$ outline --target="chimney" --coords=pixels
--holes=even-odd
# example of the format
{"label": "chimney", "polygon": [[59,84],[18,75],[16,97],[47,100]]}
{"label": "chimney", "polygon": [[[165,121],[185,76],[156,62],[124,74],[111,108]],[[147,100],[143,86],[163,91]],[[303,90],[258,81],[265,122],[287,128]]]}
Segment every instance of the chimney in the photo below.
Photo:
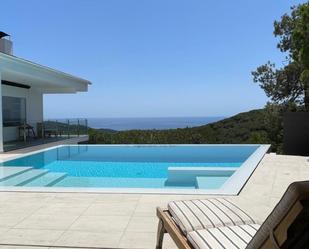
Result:
{"label": "chimney", "polygon": [[13,44],[10,38],[10,35],[7,34],[1,31],[0,32],[0,52],[7,54],[12,55]]}

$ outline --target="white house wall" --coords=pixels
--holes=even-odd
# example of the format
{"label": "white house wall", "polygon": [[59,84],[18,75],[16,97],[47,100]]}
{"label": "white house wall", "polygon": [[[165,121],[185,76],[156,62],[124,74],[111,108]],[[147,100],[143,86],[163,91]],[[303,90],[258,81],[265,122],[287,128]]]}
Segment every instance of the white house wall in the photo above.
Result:
{"label": "white house wall", "polygon": [[35,89],[36,88],[31,88],[29,92],[29,96],[27,100],[27,121],[29,124],[33,123],[35,123],[35,125],[33,124],[31,125],[34,126],[36,129],[36,125],[38,122],[42,122],[43,120],[43,94]]}
{"label": "white house wall", "polygon": [[[26,113],[27,123],[34,127],[35,131],[36,130],[38,122],[42,122],[43,118],[43,95],[41,92],[34,88],[27,89],[16,87],[6,85],[2,85],[2,96],[18,97],[26,99]],[[3,127],[3,142],[17,140],[18,138],[18,127]]]}
{"label": "white house wall", "polygon": [[[0,98],[0,152],[4,151],[3,150],[3,127],[2,123],[3,125],[2,114],[2,98]],[[2,74],[0,69],[0,84],[2,80]],[[2,96],[2,87],[0,87],[0,96]]]}

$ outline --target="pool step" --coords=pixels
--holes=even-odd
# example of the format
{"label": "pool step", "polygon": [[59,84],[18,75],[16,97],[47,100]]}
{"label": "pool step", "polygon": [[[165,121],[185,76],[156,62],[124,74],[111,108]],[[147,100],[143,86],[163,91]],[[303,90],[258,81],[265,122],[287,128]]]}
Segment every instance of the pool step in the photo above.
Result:
{"label": "pool step", "polygon": [[10,178],[11,177],[21,174],[34,168],[30,167],[1,167],[0,170],[0,182],[1,182]]}
{"label": "pool step", "polygon": [[49,172],[31,181],[29,181],[22,186],[31,187],[49,187],[54,185],[59,182],[63,180],[67,175],[66,173],[59,173]]}
{"label": "pool step", "polygon": [[22,186],[28,182],[29,182],[47,173],[49,171],[47,170],[33,169],[17,175],[10,177],[9,178],[5,180],[0,182],[0,186]]}
{"label": "pool step", "polygon": [[130,186],[130,188],[143,188],[146,186],[149,188],[157,188],[164,187],[164,185],[166,178],[125,178],[103,177],[76,177],[67,176],[63,180],[59,182],[54,185],[56,187],[72,187],[81,188],[85,187],[100,188],[104,187],[105,188],[121,188],[124,186]]}

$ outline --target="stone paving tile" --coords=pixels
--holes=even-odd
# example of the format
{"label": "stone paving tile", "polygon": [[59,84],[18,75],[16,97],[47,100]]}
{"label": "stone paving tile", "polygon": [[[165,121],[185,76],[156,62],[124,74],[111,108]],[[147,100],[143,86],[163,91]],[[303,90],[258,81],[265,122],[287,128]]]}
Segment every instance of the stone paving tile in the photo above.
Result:
{"label": "stone paving tile", "polygon": [[145,232],[156,233],[157,230],[158,220],[156,217],[146,217],[148,218],[135,216],[130,220],[130,222],[126,229],[126,232]]}
{"label": "stone paving tile", "polygon": [[72,225],[69,230],[83,231],[92,232],[100,232],[104,233],[121,232],[125,230],[129,223],[131,217],[129,216],[80,216]]}
{"label": "stone paving tile", "polygon": [[71,231],[67,231],[62,235],[60,239],[58,239],[54,245],[61,246],[79,246],[84,247],[82,246],[88,247],[86,246],[93,247],[117,247],[118,244],[123,233],[124,232],[113,232],[109,233],[95,232],[91,232]]}
{"label": "stone paving tile", "polygon": [[31,199],[28,204],[28,202],[19,202],[17,201],[13,203],[4,202],[6,203],[1,203],[0,208],[0,215],[11,214],[27,214],[29,215],[33,213],[39,209],[43,204],[44,203],[30,203]]}
{"label": "stone paving tile", "polygon": [[[10,213],[4,214],[6,213],[1,213],[0,216],[0,228],[12,228],[21,222],[28,217],[29,217],[29,214],[25,213],[26,214],[20,213],[13,213],[15,214]],[[0,205],[1,207],[1,203]]]}
{"label": "stone paving tile", "polygon": [[[177,249],[177,247],[173,240],[172,239],[168,234],[165,234],[164,237],[163,245],[163,249]],[[152,248],[154,248],[153,246]]]}
{"label": "stone paving tile", "polygon": [[162,205],[153,203],[149,204],[150,203],[139,203],[136,208],[134,212],[134,216],[156,217],[156,207],[161,206],[161,207],[165,207],[167,205]]}
{"label": "stone paving tile", "polygon": [[0,249],[45,249],[48,247],[44,247],[30,246],[19,246],[13,245],[15,246],[4,245],[0,245]]}
{"label": "stone paving tile", "polygon": [[121,248],[139,248],[143,249],[148,248],[154,248],[154,247],[156,240],[156,233],[142,232],[125,232],[124,236],[122,237],[118,246]]}
{"label": "stone paving tile", "polygon": [[45,245],[50,246],[54,244],[60,237],[64,232],[65,231],[55,230],[33,229],[11,229],[6,232],[0,235],[0,244],[13,244],[34,245]]}
{"label": "stone paving tile", "polygon": [[[0,235],[1,235],[8,231],[10,229],[5,227],[0,227]],[[1,221],[2,223],[2,220]]]}
{"label": "stone paving tile", "polygon": [[82,193],[84,194],[78,193],[59,193],[55,195],[54,198],[50,199],[49,202],[54,203],[70,204],[79,205],[91,204],[94,202],[98,195],[97,194],[87,193]]}
{"label": "stone paving tile", "polygon": [[51,215],[39,214],[35,214],[28,217],[21,222],[13,228],[24,229],[44,229],[63,230],[67,230],[73,223],[78,217],[79,216],[73,215]]}
{"label": "stone paving tile", "polygon": [[91,204],[89,203],[54,203],[50,202],[52,203],[45,204],[42,206],[37,210],[33,213],[38,215],[40,214],[51,215],[80,215],[84,213],[88,208]]}
{"label": "stone paving tile", "polygon": [[32,204],[39,204],[51,200],[54,196],[53,194],[45,193],[37,193],[19,192],[0,192],[0,199],[1,203],[3,201],[7,203],[15,203],[17,202],[22,203],[27,202],[28,204],[30,200]]}
{"label": "stone paving tile", "polygon": [[108,203],[110,202],[102,203],[97,203],[91,204],[89,208],[85,211],[84,215],[93,216],[113,216],[117,215],[122,216],[129,216],[133,214],[136,208],[137,202],[138,201],[129,201],[127,202],[119,202],[113,203],[115,202]]}
{"label": "stone paving tile", "polygon": [[112,194],[101,194],[97,196],[94,201],[95,204],[106,203],[110,203],[117,202],[115,203],[124,202],[135,202],[139,201],[142,196],[141,194],[116,194],[118,195]]}

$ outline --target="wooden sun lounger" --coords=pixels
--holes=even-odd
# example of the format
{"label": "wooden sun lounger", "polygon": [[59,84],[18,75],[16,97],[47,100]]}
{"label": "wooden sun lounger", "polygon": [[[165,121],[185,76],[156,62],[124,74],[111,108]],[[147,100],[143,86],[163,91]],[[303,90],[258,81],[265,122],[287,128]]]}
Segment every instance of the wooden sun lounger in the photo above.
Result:
{"label": "wooden sun lounger", "polygon": [[[295,182],[290,185],[283,196],[274,209],[264,222],[254,234],[246,246],[238,248],[257,249],[287,249],[293,248],[302,249],[309,248],[309,181],[304,181],[302,182]],[[225,246],[212,247],[211,243],[207,243],[207,239],[202,237],[211,229],[201,229],[196,231],[201,238],[202,243],[195,243],[195,245],[188,240],[189,237],[183,232],[183,228],[178,225],[170,210],[166,209],[157,208],[157,215],[159,220],[156,249],[161,249],[163,241],[164,234],[168,233],[176,244],[178,248],[182,249],[213,248],[230,248]],[[218,229],[222,232],[226,228],[231,229],[232,226],[222,226],[218,228],[212,228],[213,230]],[[232,243],[233,243],[233,239],[227,238]],[[203,247],[203,243],[208,246]],[[247,225],[253,227],[252,223],[251,225]],[[240,227],[236,225],[235,228]],[[220,244],[220,241],[216,241]]]}

